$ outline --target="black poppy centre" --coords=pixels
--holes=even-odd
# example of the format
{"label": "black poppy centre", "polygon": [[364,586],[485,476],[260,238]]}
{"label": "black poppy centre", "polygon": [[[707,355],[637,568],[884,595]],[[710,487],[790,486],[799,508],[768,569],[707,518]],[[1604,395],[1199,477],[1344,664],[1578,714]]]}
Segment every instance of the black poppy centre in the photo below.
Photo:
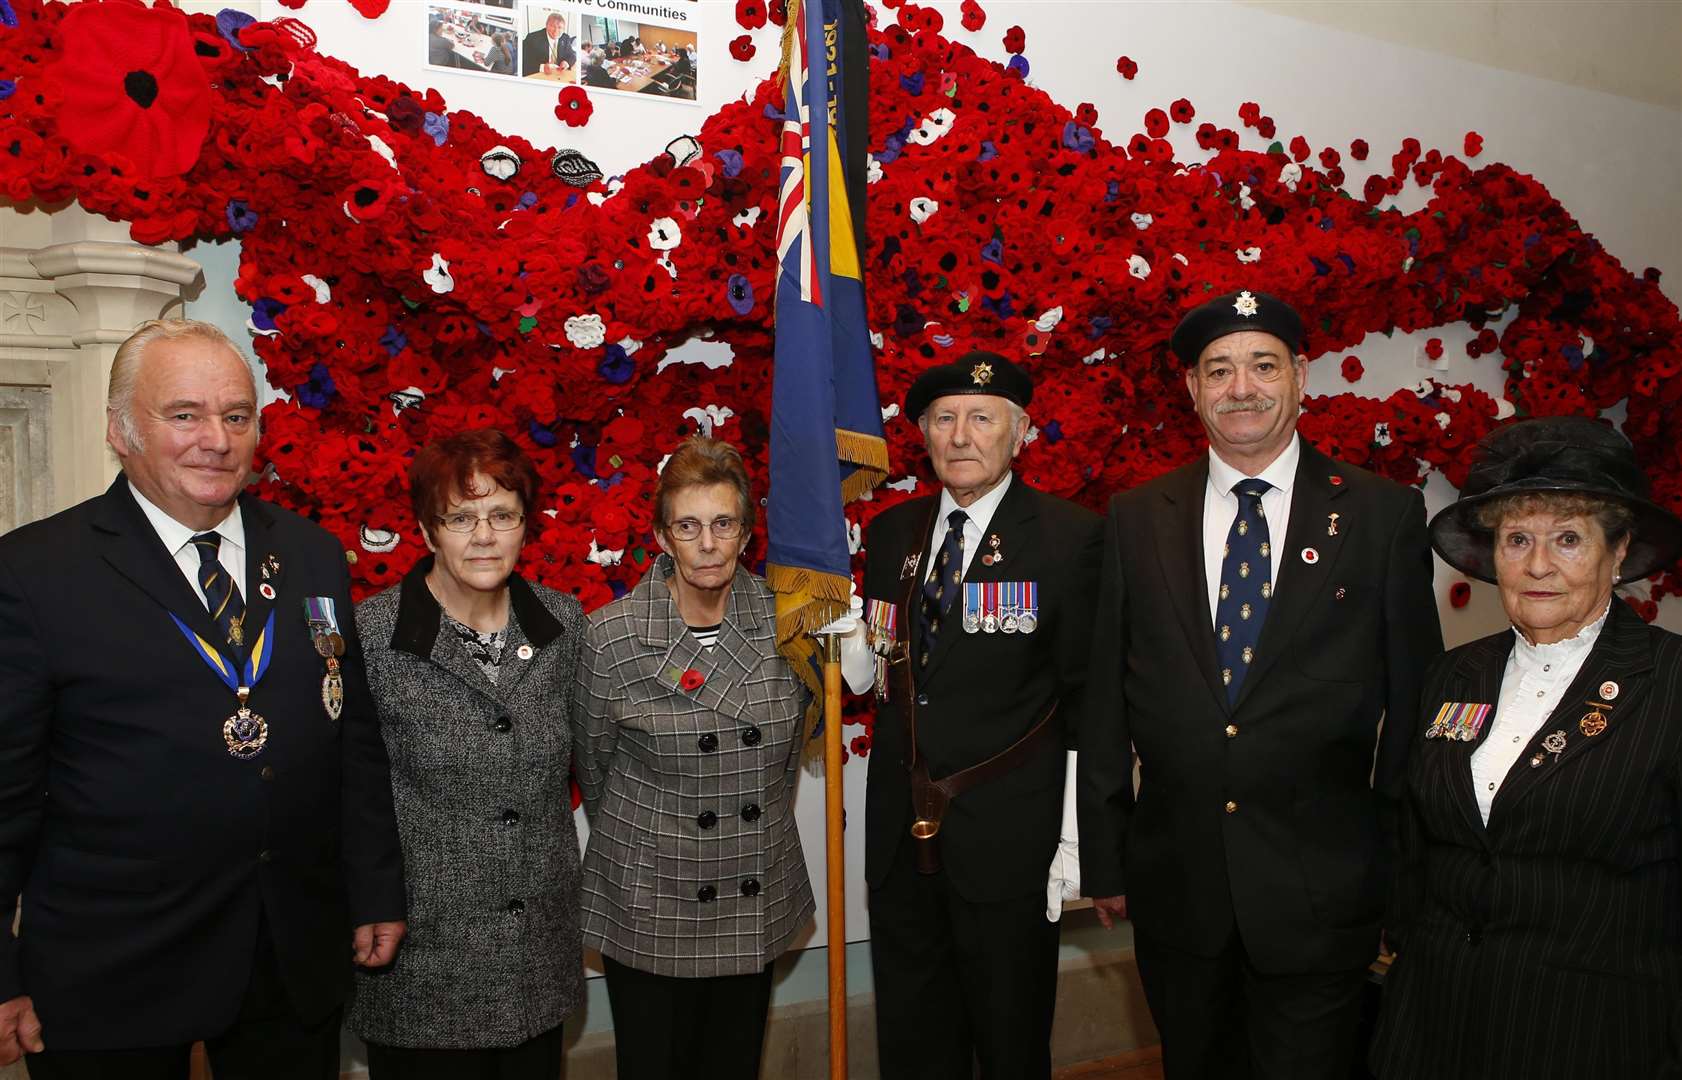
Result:
{"label": "black poppy centre", "polygon": [[157,79],[149,72],[142,69],[128,72],[123,81],[124,90],[133,101],[142,108],[150,108],[158,96],[159,90]]}

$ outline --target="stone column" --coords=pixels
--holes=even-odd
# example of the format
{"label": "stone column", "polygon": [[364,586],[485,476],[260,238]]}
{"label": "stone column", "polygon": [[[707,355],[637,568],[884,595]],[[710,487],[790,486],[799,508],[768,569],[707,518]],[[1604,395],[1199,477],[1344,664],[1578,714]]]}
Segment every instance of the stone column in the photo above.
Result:
{"label": "stone column", "polygon": [[179,313],[185,295],[200,287],[201,267],[170,244],[151,248],[129,240],[126,226],[70,207],[51,213],[0,206],[0,232],[7,244],[0,248],[0,533],[99,494],[117,474],[116,460],[104,446],[106,384],[116,348],[142,321]]}

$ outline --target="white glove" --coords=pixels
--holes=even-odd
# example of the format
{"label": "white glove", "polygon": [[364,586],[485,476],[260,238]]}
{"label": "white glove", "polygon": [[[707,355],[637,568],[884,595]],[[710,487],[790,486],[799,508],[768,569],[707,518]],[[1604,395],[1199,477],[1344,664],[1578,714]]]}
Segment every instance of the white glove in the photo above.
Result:
{"label": "white glove", "polygon": [[1076,804],[1076,773],[1077,751],[1067,751],[1066,772],[1059,843],[1050,866],[1047,891],[1047,920],[1059,922],[1064,902],[1080,897],[1080,871],[1078,837],[1078,818]]}
{"label": "white glove", "polygon": [[[851,635],[862,628],[863,601],[856,591],[856,584],[851,586],[848,611],[825,625],[810,632],[815,636],[834,634],[845,636]],[[863,635],[859,632],[858,636],[862,639]]]}
{"label": "white glove", "polygon": [[854,584],[851,588],[847,613],[811,632],[815,637],[833,633],[839,636],[841,647],[841,665],[843,680],[854,694],[865,694],[873,688],[875,680],[875,657],[869,646],[862,617],[863,603]]}

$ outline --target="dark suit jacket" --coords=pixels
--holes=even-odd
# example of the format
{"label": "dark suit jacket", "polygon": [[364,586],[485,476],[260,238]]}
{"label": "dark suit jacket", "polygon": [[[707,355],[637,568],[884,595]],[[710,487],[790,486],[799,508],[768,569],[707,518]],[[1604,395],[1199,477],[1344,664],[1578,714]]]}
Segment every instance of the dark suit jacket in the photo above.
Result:
{"label": "dark suit jacket", "polygon": [[[307,1020],[324,1016],[340,1004],[350,983],[349,938],[353,925],[404,918],[403,880],[386,755],[365,683],[342,547],[309,521],[247,495],[240,498],[247,541],[248,627],[276,616],[272,664],[249,700],[270,725],[267,749],[248,761],[230,757],[220,728],[238,702],[168,618],[172,611],[208,641],[218,640],[215,624],[120,478],[105,494],[0,538],[0,862],[0,897],[23,897],[20,935],[0,935],[0,1000],[31,994],[49,1046],[62,1051],[186,1043],[224,1030],[234,1019],[246,989],[262,912],[292,1001]],[[304,611],[305,596],[332,596],[346,644],[344,714],[330,721],[320,700],[324,663],[311,646]],[[261,595],[260,565],[271,554],[280,564],[272,602]]]}
{"label": "dark suit jacket", "polygon": [[[1430,669],[1413,736],[1417,740],[1408,776],[1404,888],[1392,938],[1399,952],[1384,991],[1384,1011],[1371,1060],[1380,1077],[1443,1080],[1473,1077],[1567,1080],[1682,1077],[1682,638],[1646,624],[1616,599],[1607,622],[1574,681],[1501,784],[1485,827],[1473,792],[1469,758],[1481,743],[1420,738],[1443,701],[1496,704],[1513,639],[1511,630],[1458,647]],[[1577,724],[1608,679],[1619,685],[1600,735],[1585,737]],[[1542,739],[1565,731],[1566,747],[1557,759],[1543,751]]]}
{"label": "dark suit jacket", "polygon": [[[541,65],[549,62],[548,55],[549,46],[546,30],[542,27],[525,35],[522,41],[522,54],[521,75],[529,75],[539,72]],[[557,40],[557,63],[570,63],[576,65],[575,36],[563,32]]]}
{"label": "dark suit jacket", "polygon": [[[972,559],[965,581],[1033,581],[1038,587],[1039,623],[1034,633],[967,633],[954,624],[938,638],[920,688],[917,727],[920,750],[934,779],[987,760],[1025,735],[1055,700],[1059,732],[1079,710],[1084,681],[1102,520],[1084,507],[1035,490],[1015,476],[988,525],[987,534],[999,536],[1002,560],[988,567],[982,560],[985,546]],[[948,881],[966,899],[989,902],[1043,891],[1060,827],[1066,739],[1043,742],[1024,766],[960,795],[947,811],[939,837]],[[911,825],[906,729],[898,687],[878,710],[867,779],[866,878],[873,886],[883,882]],[[938,494],[902,502],[874,519],[866,534],[865,596],[899,602],[912,580],[901,574],[908,556],[922,555],[913,576],[925,578]],[[914,658],[922,649],[915,597],[910,611],[900,613],[899,629]]]}
{"label": "dark suit jacket", "polygon": [[[1268,972],[1329,971],[1365,965],[1375,956],[1389,879],[1381,810],[1399,796],[1423,669],[1442,647],[1420,494],[1329,458],[1303,444],[1276,588],[1252,668],[1232,709],[1218,670],[1201,547],[1208,457],[1111,499],[1086,710],[1080,728],[1079,791],[1082,891],[1091,896],[1125,895],[1137,928],[1196,955],[1217,955],[1236,925],[1255,965]],[[1142,765],[1137,800],[1133,784],[1133,751]],[[1328,514],[1338,513],[1337,536],[1329,535]],[[1384,715],[1401,718],[1376,735]],[[1301,554],[1311,546],[1319,557],[1310,565]]]}

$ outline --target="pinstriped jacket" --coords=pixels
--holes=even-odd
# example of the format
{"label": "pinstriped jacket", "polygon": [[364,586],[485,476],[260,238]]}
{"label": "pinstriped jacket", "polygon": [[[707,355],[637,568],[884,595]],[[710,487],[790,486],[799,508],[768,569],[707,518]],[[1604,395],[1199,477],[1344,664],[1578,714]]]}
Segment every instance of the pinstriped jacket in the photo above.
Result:
{"label": "pinstriped jacket", "polygon": [[[1473,789],[1469,762],[1480,741],[1419,740],[1410,766],[1402,884],[1388,933],[1398,957],[1385,983],[1383,1016],[1371,1052],[1372,1069],[1385,1080],[1588,1080],[1647,1080],[1682,1077],[1682,637],[1648,625],[1616,599],[1605,627],[1569,688],[1505,777],[1484,825]],[[1510,631],[1464,645],[1443,656],[1425,677],[1419,732],[1445,701],[1496,704],[1513,638]],[[1604,729],[1590,735],[1580,719],[1593,701],[1606,701]]]}
{"label": "pinstriped jacket", "polygon": [[580,661],[574,725],[575,770],[592,827],[583,866],[583,944],[632,968],[666,976],[704,977],[755,973],[789,947],[811,918],[814,904],[793,811],[808,692],[775,651],[773,595],[762,579],[738,567],[715,649],[705,650],[682,622],[665,581],[675,569],[664,554],[633,591],[592,615]]}

